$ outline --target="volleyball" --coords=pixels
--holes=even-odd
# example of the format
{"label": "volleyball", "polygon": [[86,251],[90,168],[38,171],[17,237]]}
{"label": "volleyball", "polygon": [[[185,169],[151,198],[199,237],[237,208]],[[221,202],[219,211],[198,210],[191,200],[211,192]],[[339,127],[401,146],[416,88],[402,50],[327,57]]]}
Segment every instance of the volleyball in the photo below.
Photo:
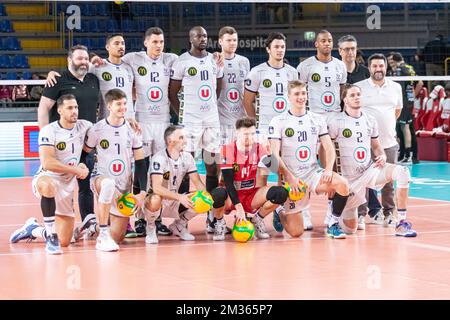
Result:
{"label": "volleyball", "polygon": [[212,209],[213,204],[213,200],[211,195],[207,192],[202,190],[199,190],[194,193],[191,197],[191,199],[194,204],[194,211],[197,213],[205,213]]}
{"label": "volleyball", "polygon": [[118,5],[122,5],[125,1],[114,1],[114,3]]}
{"label": "volleyball", "polygon": [[307,185],[301,180],[300,179],[297,185],[299,190],[299,194],[298,195],[294,195],[293,190],[292,192],[291,188],[287,182],[286,182],[284,186],[287,191],[288,191],[289,195],[289,199],[294,201],[298,201],[302,199],[305,195],[307,190]]}
{"label": "volleyball", "polygon": [[134,196],[130,193],[126,193],[124,194],[118,198],[117,202],[117,206],[119,211],[122,215],[128,216],[132,216],[133,214],[133,210],[136,204],[136,200]]}
{"label": "volleyball", "polygon": [[238,242],[240,242],[244,243],[252,239],[255,231],[254,226],[250,221],[246,220],[241,220],[243,221],[238,222],[233,226],[232,233],[233,238]]}

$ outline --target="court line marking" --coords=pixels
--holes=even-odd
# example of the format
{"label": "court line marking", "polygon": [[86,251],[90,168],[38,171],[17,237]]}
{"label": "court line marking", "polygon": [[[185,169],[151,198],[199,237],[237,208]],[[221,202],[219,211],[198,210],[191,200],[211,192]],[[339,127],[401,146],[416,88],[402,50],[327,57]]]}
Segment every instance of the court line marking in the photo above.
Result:
{"label": "court line marking", "polygon": [[[227,241],[216,242],[211,239],[206,239],[207,243],[203,238],[200,243],[187,243],[181,242],[177,244],[169,244],[165,245],[161,243],[157,245],[150,245],[127,247],[122,244],[118,252],[128,250],[145,249],[150,250],[155,249],[176,248],[194,246],[223,246],[232,244],[235,245],[242,245],[237,243],[236,243],[230,239]],[[278,239],[273,237],[269,239],[252,241],[248,244],[252,245],[271,244],[277,242],[285,242],[291,244],[295,244],[304,241],[322,240],[335,241],[339,240],[330,239],[324,235],[322,237],[296,238],[282,238]],[[383,234],[377,234],[367,235],[363,234],[359,235],[349,235],[345,241],[350,241],[353,239],[359,239],[381,237],[387,237],[385,236],[395,237],[395,233],[385,233]],[[33,252],[11,253],[0,253],[0,257],[5,256],[16,256],[40,254],[44,253],[44,251],[35,251]],[[64,249],[66,253],[65,254],[75,253],[100,252],[94,248],[92,249],[86,249],[68,250]],[[438,231],[420,231],[418,235],[429,234],[450,233],[450,230],[440,230]],[[44,244],[41,238],[40,241],[35,243],[39,243]],[[115,254],[111,253],[105,252],[105,254]],[[93,240],[91,243],[94,244]]]}

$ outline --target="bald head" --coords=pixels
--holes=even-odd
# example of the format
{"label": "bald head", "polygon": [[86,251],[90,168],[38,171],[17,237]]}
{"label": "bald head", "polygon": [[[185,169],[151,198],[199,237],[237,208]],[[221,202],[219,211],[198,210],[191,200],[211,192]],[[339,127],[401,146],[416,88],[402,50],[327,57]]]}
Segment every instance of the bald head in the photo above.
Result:
{"label": "bald head", "polygon": [[202,51],[206,49],[207,43],[207,33],[205,29],[203,27],[199,26],[194,26],[189,32],[190,42],[193,48],[197,50]]}

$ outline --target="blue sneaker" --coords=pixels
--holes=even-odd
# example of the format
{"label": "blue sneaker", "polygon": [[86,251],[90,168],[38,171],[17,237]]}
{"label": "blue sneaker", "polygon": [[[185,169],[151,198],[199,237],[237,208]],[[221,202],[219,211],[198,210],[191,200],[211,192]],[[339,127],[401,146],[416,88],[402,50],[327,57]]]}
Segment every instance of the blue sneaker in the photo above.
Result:
{"label": "blue sneaker", "polygon": [[10,243],[16,243],[20,241],[20,240],[24,240],[27,239],[29,243],[30,242],[36,238],[32,236],[32,231],[39,226],[36,218],[33,217],[28,219],[22,227],[16,230],[11,234],[10,239]]}
{"label": "blue sneaker", "polygon": [[46,252],[49,254],[61,254],[63,253],[61,249],[60,244],[58,239],[57,234],[52,234],[48,236],[47,235],[46,244]]}
{"label": "blue sneaker", "polygon": [[346,234],[344,233],[339,225],[339,223],[336,223],[331,226],[332,227],[328,226],[327,229],[326,233],[328,235],[326,236],[336,239],[344,239],[346,238]]}
{"label": "blue sneaker", "polygon": [[[278,210],[280,207],[273,211],[273,226],[276,231],[280,233],[281,232],[285,229],[284,228],[281,222]],[[280,210],[281,212],[281,209]]]}
{"label": "blue sneaker", "polygon": [[397,224],[396,229],[396,236],[411,237],[416,237],[417,235],[416,231],[412,229],[412,224],[409,222],[405,220],[402,220]]}

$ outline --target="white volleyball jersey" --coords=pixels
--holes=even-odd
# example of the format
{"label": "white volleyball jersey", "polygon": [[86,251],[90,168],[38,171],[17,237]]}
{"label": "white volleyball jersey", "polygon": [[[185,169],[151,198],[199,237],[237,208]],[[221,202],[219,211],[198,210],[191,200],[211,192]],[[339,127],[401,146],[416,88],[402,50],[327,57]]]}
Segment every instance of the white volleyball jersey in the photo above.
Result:
{"label": "white volleyball jersey", "polygon": [[[55,159],[66,165],[75,166],[79,164],[86,133],[88,129],[92,127],[92,123],[86,120],[78,120],[74,128],[68,129],[62,128],[58,120],[45,126],[40,130],[38,140],[39,147],[44,146],[51,146],[55,148]],[[62,177],[68,181],[73,178],[73,175],[62,173],[58,173],[42,169],[42,164],[36,174],[36,175],[42,172],[55,177]]]}
{"label": "white volleyball jersey", "polygon": [[375,118],[365,113],[358,118],[354,118],[350,116],[345,112],[335,113],[329,120],[328,125],[329,136],[337,143],[336,151],[338,162],[338,167],[340,166],[341,172],[343,176],[351,180],[360,176],[369,168],[372,163],[371,156],[371,139],[378,137],[378,127]]}
{"label": "white volleyball jersey", "polygon": [[346,83],[347,79],[347,72],[345,64],[340,60],[333,57],[331,61],[325,63],[318,60],[316,56],[313,56],[300,63],[297,68],[300,80],[308,84],[308,105],[311,111],[318,113],[333,112],[340,112],[340,85]]}
{"label": "white volleyball jersey", "polygon": [[221,125],[227,125],[234,126],[237,120],[245,116],[245,111],[243,105],[244,81],[250,69],[250,63],[247,58],[236,54],[234,58],[230,59],[225,59],[224,64],[221,92],[218,101],[218,108],[220,121]]}
{"label": "white volleyball jersey", "polygon": [[296,80],[298,79],[298,74],[295,68],[286,64],[281,68],[274,68],[269,65],[267,61],[251,69],[245,82],[245,89],[252,92],[256,93],[255,108],[256,106],[256,117],[257,127],[261,133],[266,134],[270,121],[276,116],[286,112],[288,109],[288,91],[287,86],[289,81]]}
{"label": "white volleyball jersey", "polygon": [[319,148],[319,138],[324,135],[328,134],[327,129],[327,125],[321,116],[308,111],[304,116],[295,116],[289,111],[272,119],[269,126],[268,135],[269,139],[277,139],[281,141],[281,157],[290,171],[297,176],[301,176],[311,170],[317,163],[316,155]]}
{"label": "white volleyball jersey", "polygon": [[151,175],[158,174],[163,176],[163,187],[164,187],[174,192],[178,192],[178,190],[182,182],[185,175],[190,173],[197,172],[197,168],[193,156],[188,152],[181,152],[179,158],[175,160],[171,158],[168,153],[167,149],[163,149],[154,155],[151,160],[151,164],[149,170]]}
{"label": "white volleyball jersey", "polygon": [[170,118],[170,111],[169,92],[168,90],[172,65],[178,56],[171,53],[162,53],[160,57],[155,60],[149,57],[145,51],[140,52],[128,53],[122,59],[131,66],[134,74],[136,90],[136,119],[140,122],[150,123],[165,122],[169,122]]}
{"label": "white volleyball jersey", "polygon": [[107,119],[103,119],[94,125],[88,132],[85,144],[90,148],[96,148],[97,152],[97,159],[92,174],[93,177],[100,175],[114,179],[119,190],[123,191],[128,190],[132,182],[134,157],[133,151],[142,147],[142,138],[131,127],[126,120],[121,126],[113,126],[108,123]]}
{"label": "white volleyball jersey", "polygon": [[134,79],[133,72],[130,66],[126,63],[116,64],[111,63],[108,59],[103,59],[104,63],[102,66],[96,67],[91,66],[89,72],[95,74],[99,80],[101,94],[100,101],[98,119],[99,120],[106,118],[109,114],[105,101],[105,94],[112,89],[120,89],[125,92],[127,99],[127,111],[125,117],[128,118],[135,118],[135,112],[132,94],[133,83]]}
{"label": "white volleyball jersey", "polygon": [[172,75],[172,79],[182,81],[182,86],[179,95],[180,99],[179,122],[184,125],[192,125],[204,127],[219,127],[219,120],[216,91],[218,79],[223,78],[223,69],[218,67],[211,53],[202,58],[194,57],[188,51],[180,56],[173,66]]}

